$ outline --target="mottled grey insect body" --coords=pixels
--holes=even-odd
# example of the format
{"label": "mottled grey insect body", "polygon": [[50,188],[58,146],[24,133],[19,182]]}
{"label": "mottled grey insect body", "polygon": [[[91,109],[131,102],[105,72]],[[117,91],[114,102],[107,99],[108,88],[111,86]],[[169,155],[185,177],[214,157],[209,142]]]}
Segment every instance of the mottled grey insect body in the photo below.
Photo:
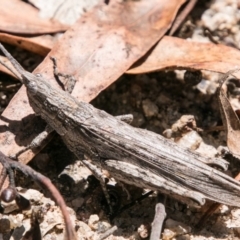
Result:
{"label": "mottled grey insect body", "polygon": [[30,104],[37,115],[40,115],[48,124],[53,129],[60,135],[69,149],[78,157],[82,156],[83,151],[87,159],[82,162],[93,171],[96,172],[101,168],[108,170],[115,179],[129,184],[133,184],[139,187],[150,189],[165,193],[177,199],[192,205],[203,205],[206,199],[208,199],[229,205],[240,207],[240,183],[229,177],[221,172],[206,165],[206,163],[218,165],[224,169],[227,169],[227,162],[222,159],[213,159],[203,157],[187,149],[181,147],[157,134],[143,129],[135,128],[103,111],[96,109],[90,104],[78,101],[68,93],[51,87],[41,76],[37,76],[25,71],[0,44],[0,48],[9,59],[20,74],[22,78],[22,82],[26,85]]}

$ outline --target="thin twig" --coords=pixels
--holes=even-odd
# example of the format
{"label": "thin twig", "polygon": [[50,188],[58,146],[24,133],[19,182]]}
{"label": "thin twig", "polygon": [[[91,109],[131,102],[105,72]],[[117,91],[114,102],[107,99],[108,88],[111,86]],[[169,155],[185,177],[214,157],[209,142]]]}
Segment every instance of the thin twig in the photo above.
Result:
{"label": "thin twig", "polygon": [[10,169],[14,169],[18,170],[22,172],[26,175],[30,177],[41,186],[42,186],[49,191],[61,210],[63,215],[63,217],[66,227],[66,236],[68,240],[72,240],[77,239],[75,235],[75,233],[65,202],[62,196],[55,186],[52,183],[50,179],[41,174],[41,173],[37,172],[28,166],[23,164],[19,162],[14,161],[7,157],[1,152],[0,153],[0,162],[3,166],[3,168]]}
{"label": "thin twig", "polygon": [[191,11],[197,2],[197,0],[190,0],[184,8],[176,18],[174,22],[170,31],[169,35],[172,36],[176,31],[185,19],[187,16]]}
{"label": "thin twig", "polygon": [[158,204],[156,204],[155,209],[155,214],[154,219],[152,223],[152,229],[150,237],[150,240],[159,240],[160,235],[162,231],[162,229],[163,223],[166,217],[165,204],[165,195],[162,200],[162,197]]}
{"label": "thin twig", "polygon": [[99,238],[99,240],[102,240],[106,238],[115,232],[118,228],[117,226],[114,226],[102,234]]}

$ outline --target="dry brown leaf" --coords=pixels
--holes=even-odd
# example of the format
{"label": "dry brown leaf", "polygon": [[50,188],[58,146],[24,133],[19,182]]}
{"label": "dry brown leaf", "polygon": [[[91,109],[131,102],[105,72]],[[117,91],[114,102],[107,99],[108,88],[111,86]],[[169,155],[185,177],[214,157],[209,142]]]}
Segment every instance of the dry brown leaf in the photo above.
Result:
{"label": "dry brown leaf", "polygon": [[225,83],[229,76],[238,71],[239,71],[239,69],[235,70],[234,69],[223,75],[223,76],[220,87],[219,88],[219,102],[221,113],[223,123],[224,127],[227,132],[227,145],[231,153],[235,156],[240,159],[240,148],[239,144],[240,140],[240,121],[237,115],[232,107],[230,102],[226,94],[226,92],[222,86]]}
{"label": "dry brown leaf", "polygon": [[[78,80],[73,92],[73,96],[80,100],[88,102],[93,99],[96,95],[122,75],[133,63],[147,52],[165,33],[170,27],[180,6],[184,1],[174,0],[170,1],[166,0],[146,0],[144,1],[127,1],[121,3],[110,1],[110,5],[99,5],[80,19],[72,28],[68,30],[62,38],[49,54],[49,56],[54,56],[58,61],[59,72],[72,75]],[[22,88],[14,97],[2,116],[6,119],[0,123],[5,131],[0,134],[0,149],[7,155],[16,152],[20,149],[19,144],[27,144],[34,134],[35,128],[39,125],[39,121],[29,120],[32,110],[28,104],[25,88]],[[51,60],[47,57],[34,72],[42,74],[45,79],[57,87],[59,87],[53,77],[53,69]],[[23,162],[28,162],[34,154],[30,151],[20,157]],[[25,123],[29,121],[31,126],[29,130],[23,129],[21,121],[25,117]]]}
{"label": "dry brown leaf", "polygon": [[54,45],[57,41],[57,39],[49,35],[45,35],[34,37],[26,37],[16,36],[4,33],[0,33],[0,42],[5,43],[6,43],[20,47],[24,49],[42,56],[46,56],[50,51]]}
{"label": "dry brown leaf", "polygon": [[218,72],[224,73],[235,68],[240,67],[240,51],[236,49],[222,45],[217,45],[210,43],[203,43],[190,41],[174,37],[164,36],[161,40],[151,52],[147,54],[147,56],[135,63],[126,73],[133,74],[137,74],[150,72],[167,69],[195,69],[204,70],[202,69]]}
{"label": "dry brown leaf", "polygon": [[53,0],[29,0],[29,2],[30,2],[40,10],[40,16],[43,18],[53,19],[57,20],[62,23],[71,25],[75,23],[78,18],[87,11],[97,4],[103,2],[103,0],[89,0],[85,1],[73,0],[57,0],[59,1]]}
{"label": "dry brown leaf", "polygon": [[61,32],[67,30],[68,26],[62,24],[56,21],[51,20],[47,19],[41,19],[38,14],[38,10],[32,6],[22,1],[16,0],[0,0],[0,6],[1,4],[0,13],[0,31],[9,33],[20,34],[26,34],[31,35]]}
{"label": "dry brown leaf", "polygon": [[[240,53],[237,49],[218,44],[218,45],[210,43],[200,43],[172,37],[165,36],[147,56],[135,63],[133,67],[126,72],[133,74],[139,73],[143,73],[166,69],[197,69],[202,70],[202,69],[225,73],[229,71],[240,67]],[[236,156],[240,156],[240,150],[238,146],[240,139],[240,122],[227,97],[225,93],[221,90],[219,95],[223,121],[227,132],[227,144],[231,152]]]}

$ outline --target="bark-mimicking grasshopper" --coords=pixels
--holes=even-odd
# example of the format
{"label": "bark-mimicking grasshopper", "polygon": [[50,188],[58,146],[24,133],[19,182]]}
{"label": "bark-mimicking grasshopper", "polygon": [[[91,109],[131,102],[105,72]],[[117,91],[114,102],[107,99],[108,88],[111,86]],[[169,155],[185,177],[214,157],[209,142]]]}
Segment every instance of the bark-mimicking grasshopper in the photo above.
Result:
{"label": "bark-mimicking grasshopper", "polygon": [[222,159],[216,159],[206,158],[187,149],[185,149],[153,132],[133,127],[118,118],[98,109],[94,108],[91,104],[78,101],[67,92],[53,88],[44,78],[39,75],[35,75],[24,70],[20,65],[7,51],[0,43],[0,48],[21,76],[22,83],[26,86],[30,104],[37,115],[39,115],[48,123],[47,132],[54,130],[60,135],[69,149],[78,157],[84,152],[86,158],[83,162],[95,175],[101,181],[106,197],[108,196],[105,188],[105,184],[100,172],[101,168],[109,171],[110,175],[118,181],[144,188],[159,191],[184,202],[191,205],[203,205],[206,199],[210,199],[217,202],[233,206],[240,206],[240,183],[232,178],[206,164],[214,164],[226,169],[228,163]]}

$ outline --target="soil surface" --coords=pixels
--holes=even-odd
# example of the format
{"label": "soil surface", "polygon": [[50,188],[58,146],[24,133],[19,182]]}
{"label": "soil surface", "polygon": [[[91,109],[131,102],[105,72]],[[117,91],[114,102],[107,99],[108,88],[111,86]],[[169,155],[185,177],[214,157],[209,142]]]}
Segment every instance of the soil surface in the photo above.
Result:
{"label": "soil surface", "polygon": [[[215,129],[221,129],[222,123],[216,93],[218,85],[219,74],[204,71],[200,72],[177,71],[166,71],[140,75],[124,75],[99,95],[92,103],[96,107],[113,115],[132,114],[134,118],[132,125],[161,134],[180,144],[206,156],[215,157],[220,155],[221,146],[226,146],[226,140],[225,131]],[[130,199],[124,189],[111,179],[108,184],[111,197],[117,211],[128,204],[132,206],[120,212],[114,218],[108,215],[108,207],[105,201],[99,184],[88,169],[83,166],[65,146],[57,133],[53,141],[40,153],[33,160],[30,164],[33,168],[49,177],[58,188],[64,197],[79,234],[79,239],[96,239],[112,226],[116,225],[118,229],[106,239],[148,239],[157,201],[157,194],[153,193],[140,201],[135,201],[149,191],[129,186],[124,186],[130,194]],[[197,229],[196,225],[205,211],[211,203],[209,201],[203,208],[195,209],[168,197],[165,204],[167,215],[163,228],[162,240],[175,239],[181,240],[194,239],[240,239],[240,209],[230,207],[222,205],[210,218],[202,223],[202,229]],[[239,48],[240,32],[239,26],[240,18],[240,6],[237,0],[215,1],[201,1],[195,8],[177,34],[177,36],[184,38],[191,38],[196,41],[210,41],[209,37],[204,35],[204,28],[211,30],[215,40]],[[44,239],[64,239],[63,226],[60,212],[51,199],[48,193],[41,189],[30,180],[18,172],[16,181],[20,191],[26,198],[30,199],[33,207],[42,206],[41,212],[45,212],[44,220],[41,220],[40,228]],[[14,236],[16,240],[25,230],[30,228],[30,212],[19,213],[8,206],[10,214],[0,214],[0,239],[9,239]],[[0,93],[1,112],[6,107],[11,98],[20,86],[17,82],[1,74]],[[32,71],[43,59],[17,49],[14,55],[27,70]],[[230,99],[236,109],[240,109],[240,103],[238,98],[240,83],[232,79],[228,84]],[[230,163],[230,170],[226,173],[234,177],[238,173],[240,166],[238,161],[228,156]],[[192,118],[191,125],[185,122]]]}

